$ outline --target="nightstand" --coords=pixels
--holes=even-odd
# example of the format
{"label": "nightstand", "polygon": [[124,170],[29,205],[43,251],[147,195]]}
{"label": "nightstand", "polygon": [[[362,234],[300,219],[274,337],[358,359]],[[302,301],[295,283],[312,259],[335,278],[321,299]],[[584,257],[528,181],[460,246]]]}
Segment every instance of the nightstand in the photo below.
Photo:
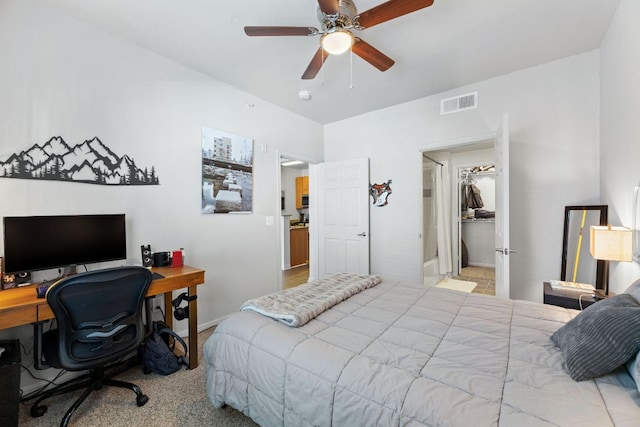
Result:
{"label": "nightstand", "polygon": [[544,298],[543,300],[544,304],[556,305],[561,307],[579,310],[587,307],[597,301],[590,293],[582,293],[574,291],[569,291],[552,288],[549,282],[544,282],[543,285]]}

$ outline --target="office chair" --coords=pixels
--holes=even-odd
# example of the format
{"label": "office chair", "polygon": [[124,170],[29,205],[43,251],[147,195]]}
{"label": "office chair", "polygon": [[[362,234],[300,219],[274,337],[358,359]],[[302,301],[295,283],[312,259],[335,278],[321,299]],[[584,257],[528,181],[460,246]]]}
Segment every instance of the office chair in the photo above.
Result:
{"label": "office chair", "polygon": [[100,389],[105,385],[127,388],[135,392],[137,406],[142,406],[149,400],[135,384],[113,379],[105,374],[105,367],[123,359],[137,350],[146,335],[146,328],[143,319],[143,303],[152,278],[151,272],[144,267],[127,266],[80,273],[60,280],[51,285],[46,294],[46,299],[54,314],[57,322],[57,328],[42,334],[42,353],[45,363],[55,368],[76,371],[90,370],[87,374],[69,381],[57,388],[44,393],[31,407],[31,416],[36,417],[44,415],[48,408],[40,403],[48,397],[86,388],[84,392],[67,411],[60,425],[65,427],[73,414],[92,391]]}

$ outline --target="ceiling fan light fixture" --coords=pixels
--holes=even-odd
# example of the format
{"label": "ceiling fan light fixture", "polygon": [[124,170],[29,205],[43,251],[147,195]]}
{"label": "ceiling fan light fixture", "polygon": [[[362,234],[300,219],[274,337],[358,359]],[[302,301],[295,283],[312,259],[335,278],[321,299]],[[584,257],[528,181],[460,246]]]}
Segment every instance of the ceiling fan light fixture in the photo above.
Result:
{"label": "ceiling fan light fixture", "polygon": [[321,39],[321,46],[326,52],[332,55],[339,55],[347,51],[352,47],[354,39],[352,34],[349,31],[341,29],[336,29],[336,30],[323,35]]}

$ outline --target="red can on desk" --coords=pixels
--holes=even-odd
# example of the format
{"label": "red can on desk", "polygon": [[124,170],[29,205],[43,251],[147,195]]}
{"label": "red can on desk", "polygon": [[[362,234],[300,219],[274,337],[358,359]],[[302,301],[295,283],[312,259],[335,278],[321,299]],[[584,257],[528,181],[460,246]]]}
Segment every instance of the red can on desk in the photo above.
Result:
{"label": "red can on desk", "polygon": [[182,251],[180,250],[175,250],[171,252],[173,253],[172,254],[170,267],[182,267],[183,265],[183,260]]}

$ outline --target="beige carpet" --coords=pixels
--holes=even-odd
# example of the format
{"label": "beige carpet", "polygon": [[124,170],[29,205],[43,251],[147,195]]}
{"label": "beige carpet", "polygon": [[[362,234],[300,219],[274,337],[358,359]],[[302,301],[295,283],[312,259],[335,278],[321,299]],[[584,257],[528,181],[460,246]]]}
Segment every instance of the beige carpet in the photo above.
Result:
{"label": "beige carpet", "polygon": [[450,278],[446,278],[438,283],[436,286],[437,287],[445,288],[455,290],[471,293],[477,285],[477,283],[469,281],[464,281]]}
{"label": "beige carpet", "polygon": [[[199,366],[192,370],[183,370],[166,377],[155,374],[144,375],[140,367],[134,367],[116,378],[137,384],[150,399],[144,407],[136,407],[134,393],[128,390],[110,387],[93,392],[78,409],[71,419],[69,426],[84,427],[121,427],[138,426],[189,427],[212,426],[230,427],[241,426],[257,426],[252,420],[232,408],[215,409],[207,398],[205,388],[205,366],[202,354],[202,345],[214,329],[211,328],[198,334],[199,346]],[[82,392],[78,391],[46,400],[48,411],[42,418],[32,418],[29,413],[30,405],[20,404],[19,427],[49,427],[59,425],[64,413]]]}

